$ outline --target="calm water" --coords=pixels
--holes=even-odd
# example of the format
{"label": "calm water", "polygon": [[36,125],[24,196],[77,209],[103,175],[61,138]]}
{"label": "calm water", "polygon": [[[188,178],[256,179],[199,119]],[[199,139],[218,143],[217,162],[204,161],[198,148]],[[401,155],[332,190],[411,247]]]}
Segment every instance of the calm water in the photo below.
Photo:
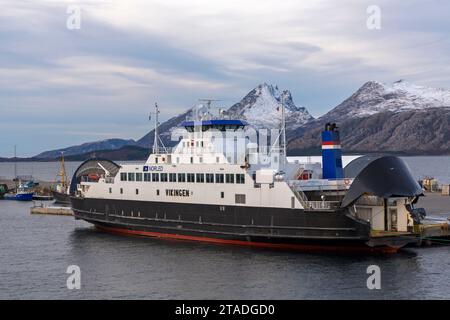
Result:
{"label": "calm water", "polygon": [[[96,231],[88,224],[69,217],[29,215],[30,204],[5,201],[0,201],[0,298],[30,299],[87,299],[121,298],[164,299],[335,299],[371,299],[450,298],[450,247],[412,248],[393,256],[344,256],[309,254],[250,249],[244,248],[110,235]],[[421,169],[415,175],[432,175],[441,179],[449,178],[450,157],[411,157],[406,160],[414,170]],[[52,180],[59,164],[45,163],[24,164],[24,169],[32,165],[33,175],[44,180]],[[380,266],[382,274],[382,290],[368,290],[366,286],[366,268],[374,264]],[[81,290],[68,290],[66,286],[66,270],[69,265],[78,265],[81,269]],[[9,176],[9,164],[0,164],[0,176]],[[68,163],[68,168],[76,169],[78,163]],[[19,174],[32,174],[25,171]]]}

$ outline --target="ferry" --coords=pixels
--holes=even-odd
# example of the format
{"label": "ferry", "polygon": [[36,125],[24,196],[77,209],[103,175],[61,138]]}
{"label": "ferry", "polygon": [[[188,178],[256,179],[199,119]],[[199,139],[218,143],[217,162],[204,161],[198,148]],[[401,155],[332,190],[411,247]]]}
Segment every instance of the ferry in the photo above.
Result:
{"label": "ferry", "polygon": [[[179,125],[183,132],[182,138],[174,148],[170,149],[160,146],[157,105],[153,149],[145,163],[130,163],[118,164],[107,159],[93,158],[82,163],[74,173],[70,187],[70,199],[75,218],[85,220],[103,231],[118,234],[267,248],[319,252],[371,252],[394,253],[406,245],[420,242],[413,226],[421,222],[415,204],[423,192],[402,159],[391,156],[372,156],[357,158],[343,169],[338,126],[326,123],[322,136],[322,163],[304,163],[288,161],[286,154],[286,140],[284,113],[276,143],[266,145],[248,139],[249,125],[244,119],[229,119],[222,115],[216,117],[200,116],[196,119],[187,119]],[[243,149],[236,145],[243,140]]]}

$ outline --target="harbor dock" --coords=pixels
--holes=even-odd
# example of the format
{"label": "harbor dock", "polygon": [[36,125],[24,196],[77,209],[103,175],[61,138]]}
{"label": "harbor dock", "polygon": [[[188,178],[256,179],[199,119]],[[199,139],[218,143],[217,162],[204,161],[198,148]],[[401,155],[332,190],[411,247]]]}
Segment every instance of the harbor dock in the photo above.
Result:
{"label": "harbor dock", "polygon": [[34,206],[30,208],[30,213],[33,214],[54,215],[56,215],[73,216],[73,212],[71,208],[70,207],[50,206]]}

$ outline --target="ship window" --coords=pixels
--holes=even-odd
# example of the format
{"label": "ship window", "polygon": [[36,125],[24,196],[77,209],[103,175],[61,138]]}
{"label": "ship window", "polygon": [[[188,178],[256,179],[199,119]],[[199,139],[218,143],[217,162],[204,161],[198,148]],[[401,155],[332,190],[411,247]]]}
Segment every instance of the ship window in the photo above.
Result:
{"label": "ship window", "polygon": [[243,174],[236,174],[236,183],[239,184],[245,184],[245,175]]}
{"label": "ship window", "polygon": [[204,143],[205,142],[201,141],[201,147],[204,147]]}
{"label": "ship window", "polygon": [[152,180],[151,179],[150,173],[144,173],[144,181],[148,182]]}
{"label": "ship window", "polygon": [[172,182],[176,182],[176,173],[169,173],[169,181]]}
{"label": "ship window", "polygon": [[158,182],[159,180],[159,173],[152,173],[152,181],[154,182]]}
{"label": "ship window", "polygon": [[193,173],[188,173],[187,176],[187,182],[195,182],[195,174]]}
{"label": "ship window", "polygon": [[203,173],[197,173],[196,176],[196,182],[199,183],[203,183],[205,182],[205,178]]}
{"label": "ship window", "polygon": [[215,177],[216,183],[224,183],[224,174],[216,174]]}
{"label": "ship window", "polygon": [[121,181],[127,181],[127,173],[121,173],[120,176]]}
{"label": "ship window", "polygon": [[140,194],[139,193],[139,189],[135,189],[136,195]]}
{"label": "ship window", "polygon": [[199,163],[203,163],[203,158],[201,157],[199,157]]}
{"label": "ship window", "polygon": [[194,161],[193,159],[195,158],[191,157],[190,158],[190,162],[191,164],[195,162]]}
{"label": "ship window", "polygon": [[158,157],[155,157],[155,162],[157,165],[159,160]]}
{"label": "ship window", "polygon": [[179,157],[176,158],[176,163],[177,163],[181,162],[179,161]]}
{"label": "ship window", "polygon": [[207,173],[206,176],[206,183],[214,183],[214,174]]}
{"label": "ship window", "polygon": [[120,188],[120,194],[123,194],[123,188]]}
{"label": "ship window", "polygon": [[143,173],[136,173],[136,181],[142,181],[142,176],[143,178],[142,174]]}
{"label": "ship window", "polygon": [[245,194],[235,194],[235,203],[240,204],[245,204],[246,202],[246,198]]}
{"label": "ship window", "polygon": [[112,188],[110,187],[109,189],[109,193],[112,193]]}
{"label": "ship window", "polygon": [[168,181],[168,177],[167,173],[161,173],[161,182],[166,182]]}
{"label": "ship window", "polygon": [[183,173],[178,173],[178,182],[186,182],[186,175]]}
{"label": "ship window", "polygon": [[128,173],[128,181],[135,181],[135,174],[133,173]]}
{"label": "ship window", "polygon": [[161,195],[160,194],[160,192],[158,188],[156,191],[157,196]]}
{"label": "ship window", "polygon": [[216,163],[219,163],[220,159],[219,157],[216,157]]}
{"label": "ship window", "polygon": [[221,192],[221,197],[223,200],[224,196],[224,192]]}
{"label": "ship window", "polygon": [[234,183],[234,174],[226,174],[226,183]]}

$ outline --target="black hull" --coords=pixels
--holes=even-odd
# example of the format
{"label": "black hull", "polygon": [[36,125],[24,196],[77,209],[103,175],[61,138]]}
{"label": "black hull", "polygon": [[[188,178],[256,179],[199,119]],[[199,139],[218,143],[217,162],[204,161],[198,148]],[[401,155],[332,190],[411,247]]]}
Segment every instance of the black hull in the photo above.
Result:
{"label": "black hull", "polygon": [[63,204],[68,205],[70,205],[71,204],[70,199],[70,195],[63,193],[58,192],[56,191],[52,191],[53,199],[54,197],[55,203]]}
{"label": "black hull", "polygon": [[191,204],[84,198],[72,197],[71,202],[75,218],[86,220],[103,230],[115,233],[218,243],[304,250],[311,251],[378,251],[394,252],[406,243],[399,244],[398,240],[393,246],[389,246],[389,241],[384,241],[379,247],[370,237],[370,226],[367,222],[352,218],[345,210],[335,211],[305,211],[297,209],[292,209]]}

